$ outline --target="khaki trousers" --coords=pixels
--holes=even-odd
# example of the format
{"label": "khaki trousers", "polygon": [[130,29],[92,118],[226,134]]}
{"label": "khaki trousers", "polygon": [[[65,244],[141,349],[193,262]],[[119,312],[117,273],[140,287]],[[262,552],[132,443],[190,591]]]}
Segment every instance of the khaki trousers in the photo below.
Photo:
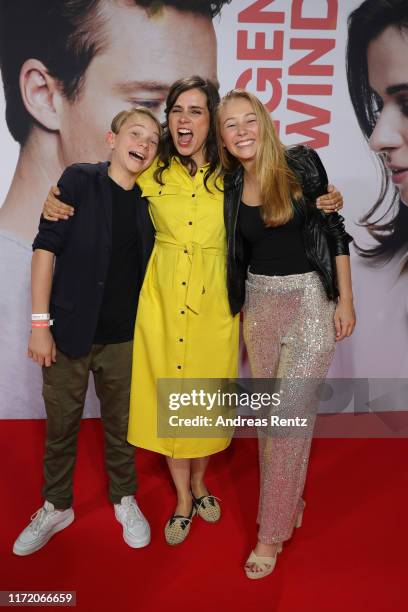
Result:
{"label": "khaki trousers", "polygon": [[47,416],[47,430],[44,463],[45,485],[43,491],[44,497],[58,509],[67,509],[72,505],[73,491],[73,475],[77,451],[77,440],[88,385],[89,371],[93,373],[96,391],[100,403],[105,442],[105,460],[109,481],[109,497],[112,503],[120,503],[122,496],[133,495],[136,489],[135,464],[134,460],[135,448],[127,442],[127,437],[132,360],[132,349],[133,341],[123,343],[102,345],[93,345],[89,354],[79,358],[72,358],[57,350],[56,362],[50,367],[43,367],[43,395]]}

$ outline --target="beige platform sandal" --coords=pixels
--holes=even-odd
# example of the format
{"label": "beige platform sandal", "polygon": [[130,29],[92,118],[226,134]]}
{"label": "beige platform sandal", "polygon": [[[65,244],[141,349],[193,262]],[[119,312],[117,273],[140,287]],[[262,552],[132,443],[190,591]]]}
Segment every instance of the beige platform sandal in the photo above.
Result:
{"label": "beige platform sandal", "polygon": [[[256,555],[254,551],[252,551],[245,564],[252,564],[260,569],[254,571],[254,566],[252,569],[245,567],[245,571],[248,578],[253,579],[259,579],[267,576],[272,572],[276,564],[277,554],[282,552],[283,546],[282,541],[278,546],[277,550],[274,556],[269,557]],[[295,521],[295,527],[300,528],[302,524],[303,512],[306,504],[304,502],[304,507],[298,514]]]}
{"label": "beige platform sandal", "polygon": [[273,571],[276,564],[277,557],[278,553],[282,552],[282,543],[279,543],[278,547],[274,556],[257,556],[253,550],[247,560],[245,565],[252,564],[251,568],[244,567],[246,575],[250,579],[259,579],[267,576]]}

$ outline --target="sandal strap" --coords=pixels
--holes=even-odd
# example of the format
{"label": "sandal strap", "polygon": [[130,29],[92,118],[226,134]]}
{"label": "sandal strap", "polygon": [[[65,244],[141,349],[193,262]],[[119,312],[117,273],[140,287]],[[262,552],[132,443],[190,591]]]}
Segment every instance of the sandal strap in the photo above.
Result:
{"label": "sandal strap", "polygon": [[221,499],[217,497],[210,494],[201,496],[202,497],[197,498],[196,499],[192,493],[192,495],[194,504],[198,507],[205,506],[205,502],[208,501],[209,504],[215,507],[215,500],[220,501],[221,501]]}
{"label": "sandal strap", "polygon": [[257,566],[266,565],[273,565],[274,562],[276,557],[266,556],[257,556],[253,550],[248,558],[246,563],[253,563],[259,565]]}

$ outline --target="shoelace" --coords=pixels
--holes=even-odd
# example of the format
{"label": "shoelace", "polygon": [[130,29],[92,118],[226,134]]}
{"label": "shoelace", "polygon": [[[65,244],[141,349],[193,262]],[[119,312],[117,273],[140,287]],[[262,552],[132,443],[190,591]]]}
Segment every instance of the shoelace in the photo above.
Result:
{"label": "shoelace", "polygon": [[207,495],[209,496],[204,496],[202,497],[200,503],[197,505],[196,503],[197,511],[202,507],[204,510],[205,508],[205,503],[207,499],[209,503],[209,504],[215,507],[215,505],[214,500],[221,501],[221,499],[217,497],[212,495]]}
{"label": "shoelace", "polygon": [[131,528],[135,525],[136,521],[137,522],[143,521],[143,517],[141,512],[137,505],[132,503],[130,503],[127,509],[125,517],[125,521],[126,527]]}
{"label": "shoelace", "polygon": [[30,521],[31,519],[30,527],[34,534],[37,536],[41,528],[50,514],[44,507],[41,507],[37,512],[32,515]]}

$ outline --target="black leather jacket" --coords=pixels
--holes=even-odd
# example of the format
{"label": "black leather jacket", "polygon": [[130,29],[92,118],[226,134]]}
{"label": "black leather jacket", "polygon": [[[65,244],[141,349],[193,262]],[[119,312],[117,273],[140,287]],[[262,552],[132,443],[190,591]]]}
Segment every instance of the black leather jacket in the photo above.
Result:
{"label": "black leather jacket", "polygon": [[[309,147],[302,145],[287,148],[287,159],[290,167],[296,174],[302,187],[303,196],[300,200],[292,202],[294,206],[304,218],[303,234],[307,257],[313,267],[319,274],[329,299],[336,299],[338,295],[334,258],[339,255],[349,255],[348,243],[353,239],[345,230],[343,217],[336,213],[326,214],[316,209],[315,199],[327,192],[328,178],[323,165],[317,153]],[[233,314],[240,312],[245,300],[245,282],[249,260],[248,247],[237,229],[237,218],[243,190],[243,170],[241,166],[235,173],[224,175],[224,216],[227,238],[227,284],[230,309]]]}

